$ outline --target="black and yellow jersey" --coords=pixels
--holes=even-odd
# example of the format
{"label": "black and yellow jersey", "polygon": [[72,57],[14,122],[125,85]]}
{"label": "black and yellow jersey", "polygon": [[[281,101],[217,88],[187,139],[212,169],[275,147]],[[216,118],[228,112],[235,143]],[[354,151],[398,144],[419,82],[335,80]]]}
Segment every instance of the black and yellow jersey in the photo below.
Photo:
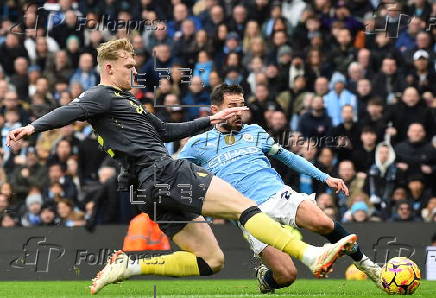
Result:
{"label": "black and yellow jersey", "polygon": [[58,108],[31,123],[37,132],[58,128],[78,120],[87,121],[91,124],[102,148],[110,155],[122,163],[126,167],[133,162],[137,165],[149,166],[155,161],[169,155],[163,143],[173,141],[199,133],[210,125],[209,116],[182,123],[167,123],[163,122],[153,114],[146,111],[132,93],[115,88],[111,86],[98,85],[87,90],[69,104]]}

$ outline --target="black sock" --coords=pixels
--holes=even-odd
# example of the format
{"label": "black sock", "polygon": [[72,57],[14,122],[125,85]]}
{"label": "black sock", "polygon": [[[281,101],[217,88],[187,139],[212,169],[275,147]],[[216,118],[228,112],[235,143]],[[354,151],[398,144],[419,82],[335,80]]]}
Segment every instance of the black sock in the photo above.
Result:
{"label": "black sock", "polygon": [[199,257],[197,257],[197,262],[199,270],[199,275],[202,276],[209,276],[213,274],[213,270],[210,267],[204,260],[203,258]]}
{"label": "black sock", "polygon": [[258,207],[259,206],[251,206],[242,212],[240,218],[239,217],[239,222],[240,222],[243,227],[249,219],[256,214],[262,212]]}
{"label": "black sock", "polygon": [[[327,239],[332,243],[337,243],[340,239],[349,235],[350,235],[350,233],[344,229],[344,227],[339,223],[335,221],[334,224],[334,228],[332,232],[323,236]],[[361,261],[363,257],[363,253],[360,249],[360,248],[357,243],[353,248],[353,252],[348,254],[354,261]]]}
{"label": "black sock", "polygon": [[292,284],[292,282],[287,284],[280,285],[274,280],[273,273],[271,269],[270,269],[265,273],[264,277],[264,281],[268,284],[270,288],[274,289],[278,289],[282,288],[287,287],[291,284]]}

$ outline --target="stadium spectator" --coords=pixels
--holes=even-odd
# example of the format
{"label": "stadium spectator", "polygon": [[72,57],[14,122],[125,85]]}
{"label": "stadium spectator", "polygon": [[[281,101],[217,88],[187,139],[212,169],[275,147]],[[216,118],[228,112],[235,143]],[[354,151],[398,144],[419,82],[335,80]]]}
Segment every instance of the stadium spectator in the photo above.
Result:
{"label": "stadium spectator", "polygon": [[14,65],[16,64],[15,60],[19,57],[23,57],[27,59],[28,57],[28,53],[26,49],[22,45],[19,39],[19,35],[9,32],[6,36],[5,40],[0,46],[0,63],[3,68],[4,72],[9,76],[15,73],[15,69]]}
{"label": "stadium spectator", "polygon": [[54,88],[55,82],[64,81],[68,81],[72,74],[73,70],[71,66],[71,62],[66,51],[61,49],[60,51],[56,52],[53,59],[48,59],[45,71],[43,74],[48,80],[50,84],[50,88]]}
{"label": "stadium spectator", "polygon": [[356,60],[363,69],[364,78],[371,80],[374,74],[374,64],[373,60],[371,56],[371,52],[369,49],[365,48],[360,48],[357,54],[357,58]]}
{"label": "stadium spectator", "polygon": [[[357,109],[357,100],[355,95],[345,89],[345,77],[340,73],[334,73],[331,80],[330,85],[330,90],[324,97],[325,104],[328,114],[332,118],[332,122],[334,126],[342,123],[343,121],[341,114],[341,110],[343,106],[347,104],[352,106],[354,113],[356,113]],[[353,117],[357,118],[357,114]]]}
{"label": "stadium spectator", "polygon": [[217,4],[215,4],[208,9],[202,12],[199,16],[202,22],[204,30],[206,31],[209,36],[212,36],[216,31],[218,26],[225,21],[225,13],[223,7]]}
{"label": "stadium spectator", "polygon": [[[343,179],[345,183],[349,189],[350,193],[351,198],[353,194],[362,192],[362,190],[366,176],[366,174],[362,173],[356,174],[355,167],[352,161],[344,160],[339,163],[338,168],[338,174],[339,178]],[[348,199],[344,194],[340,193],[336,194],[337,200],[337,204],[339,208],[339,213],[342,217],[346,209]]]}
{"label": "stadium spectator", "polygon": [[18,127],[22,126],[22,123],[19,122],[19,115],[17,110],[12,109],[5,111],[4,118],[5,122],[1,131],[2,137],[2,142],[3,146],[2,149],[4,162],[8,160],[10,156],[10,149],[6,144],[6,137],[10,131]]}
{"label": "stadium spectator", "polygon": [[78,26],[77,21],[77,17],[76,13],[72,10],[66,10],[65,13],[65,21],[59,24],[57,24],[49,31],[49,35],[55,39],[58,44],[60,48],[65,48],[67,43],[67,39],[72,36],[74,36],[78,39],[80,48],[84,46],[84,35],[83,26]]}
{"label": "stadium spectator", "polygon": [[182,23],[186,20],[191,20],[194,24],[195,28],[195,32],[201,29],[202,25],[198,17],[192,16],[189,15],[189,12],[187,7],[185,3],[179,3],[174,5],[173,14],[174,20],[169,22],[168,23],[167,28],[168,26],[168,35],[174,39],[174,40],[178,40],[180,37],[181,33]]}
{"label": "stadium spectator", "polygon": [[[330,174],[328,175],[334,176],[335,166],[335,156],[332,148],[327,144],[325,145],[328,147],[321,148],[318,155],[317,160],[315,163],[315,167],[316,166],[325,173]],[[327,191],[327,187],[326,186],[325,191]]]}
{"label": "stadium spectator", "polygon": [[377,138],[377,142],[380,142],[384,140],[386,131],[386,125],[383,112],[384,112],[384,108],[382,100],[378,97],[372,97],[368,102],[364,113],[361,119],[360,124],[364,127],[371,127],[376,132]]}
{"label": "stadium spectator", "polygon": [[362,78],[357,80],[355,93],[357,97],[357,114],[359,119],[364,116],[368,102],[373,97],[371,81],[365,78]]}
{"label": "stadium spectator", "polygon": [[376,208],[379,215],[381,215],[382,211],[389,203],[390,198],[394,190],[396,181],[395,153],[390,143],[379,143],[376,148],[375,157],[375,163],[370,167],[366,182],[365,190],[370,196],[370,201]]}
{"label": "stadium spectator", "polygon": [[194,67],[196,58],[195,57],[196,52],[195,31],[195,26],[193,20],[187,19],[182,22],[181,27],[181,32],[180,36],[174,44],[173,49],[173,56],[177,57],[179,62],[186,67],[191,69]]}
{"label": "stadium spectator", "polygon": [[73,203],[70,200],[66,199],[59,199],[57,203],[57,212],[59,215],[60,221],[60,225],[66,226],[69,227],[77,226],[81,226],[85,224],[83,212],[76,211],[75,212]]}
{"label": "stadium spectator", "polygon": [[402,31],[399,35],[397,40],[395,42],[395,47],[399,49],[402,53],[413,48],[415,44],[416,35],[417,35],[420,30],[422,24],[422,20],[419,18],[412,18],[407,28],[407,30],[402,30]]}
{"label": "stadium spectator", "polygon": [[404,141],[407,135],[410,124],[415,123],[421,123],[424,127],[427,139],[428,141],[432,135],[433,136],[435,124],[430,110],[420,98],[420,95],[417,89],[413,87],[409,87],[402,93],[401,101],[390,107],[385,115],[385,122],[387,123],[392,122],[393,129],[389,134],[394,137],[396,142],[400,142]]}
{"label": "stadium spectator", "polygon": [[349,66],[356,58],[357,54],[357,50],[353,46],[352,42],[352,38],[350,30],[345,28],[339,30],[336,39],[338,46],[332,50],[331,55],[331,60],[333,63],[335,70],[343,74],[346,73]]}
{"label": "stadium spectator", "polygon": [[316,201],[318,206],[321,210],[325,210],[326,208],[331,207],[335,205],[334,200],[331,194],[327,193],[321,193],[317,195]]}
{"label": "stadium spectator", "polygon": [[408,179],[408,187],[410,195],[410,203],[413,210],[414,214],[418,216],[420,214],[423,207],[426,206],[431,196],[430,190],[425,188],[425,183],[422,175],[416,174],[410,176]]}
{"label": "stadium spectator", "polygon": [[434,68],[429,62],[429,55],[427,51],[420,49],[413,54],[413,68],[407,78],[408,84],[414,86],[421,94],[427,91],[431,91],[434,95],[436,92],[436,86],[431,83],[436,81],[436,76]]}
{"label": "stadium spectator", "polygon": [[196,76],[200,77],[201,81],[202,81],[203,85],[208,86],[210,85],[209,81],[209,77],[213,70],[213,62],[210,58],[209,54],[205,50],[201,50],[198,54],[198,62],[195,66],[193,71],[193,75]]}
{"label": "stadium spectator", "polygon": [[206,90],[204,90],[203,84],[200,77],[193,77],[191,81],[190,87],[190,91],[186,95],[186,96],[182,98],[181,103],[184,105],[195,105],[193,107],[189,107],[185,108],[187,111],[187,119],[191,120],[199,117],[199,108],[195,106],[204,105],[210,105],[210,101],[209,94]]}
{"label": "stadium spectator", "polygon": [[44,202],[52,200],[57,200],[60,198],[66,198],[73,201],[73,202],[77,202],[77,189],[74,184],[70,176],[65,175],[65,170],[60,163],[55,163],[48,167],[48,173],[49,181],[44,190],[43,194]]}
{"label": "stadium spectator", "polygon": [[28,87],[29,83],[28,72],[28,64],[29,64],[27,59],[23,57],[18,57],[15,61],[14,65],[15,71],[10,77],[10,83],[15,87],[18,97],[23,100],[28,101]]}
{"label": "stadium spectator", "polygon": [[381,97],[385,102],[390,103],[395,103],[397,97],[398,97],[397,93],[401,93],[405,89],[406,85],[405,79],[402,74],[398,69],[396,60],[393,57],[389,56],[382,60],[381,65],[381,71],[375,74],[372,81],[374,95]]}
{"label": "stadium spectator", "polygon": [[352,155],[352,160],[356,167],[356,171],[360,172],[367,173],[372,164],[374,164],[375,160],[376,145],[377,145],[376,141],[377,137],[375,130],[369,127],[363,127],[360,137],[361,141],[361,146],[355,146],[358,147],[354,149]]}
{"label": "stadium spectator", "polygon": [[[169,76],[169,68],[174,66],[169,46],[165,44],[159,44],[152,50],[155,51],[155,56],[148,60],[148,61],[139,72],[138,74],[146,75],[146,79],[145,84],[146,86],[145,91],[150,92],[154,92],[154,86],[158,86],[159,82],[159,78]],[[160,70],[156,72],[155,68]],[[150,98],[154,96],[151,94]]]}
{"label": "stadium spectator", "polygon": [[421,216],[425,222],[434,222],[434,218],[436,214],[436,197],[432,197],[428,202],[426,205],[426,207],[422,209],[421,214]]}
{"label": "stadium spectator", "polygon": [[351,218],[350,222],[364,222],[368,221],[370,216],[369,211],[369,209],[365,202],[361,201],[358,201],[352,205],[350,210]]}
{"label": "stadium spectator", "polygon": [[433,176],[436,163],[436,149],[429,143],[425,141],[426,133],[422,124],[418,123],[413,123],[409,125],[407,132],[408,138],[406,141],[400,143],[395,146],[395,151],[397,158],[397,163],[396,165],[403,180],[410,175],[418,173],[419,174],[425,175],[429,178]]}
{"label": "stadium spectator", "polygon": [[415,221],[414,215],[411,207],[408,201],[398,201],[395,208],[395,212],[392,216],[391,220],[395,222],[408,222]]}
{"label": "stadium spectator", "polygon": [[353,107],[347,104],[343,106],[341,112],[343,121],[344,122],[332,128],[332,135],[336,138],[337,144],[336,152],[339,161],[350,159],[352,158],[352,151],[360,147],[361,141],[360,142],[361,129],[358,123],[354,119],[354,114]]}
{"label": "stadium spectator", "polygon": [[0,214],[2,214],[8,209],[9,205],[9,201],[7,196],[1,193],[0,194]]}
{"label": "stadium spectator", "polygon": [[312,100],[310,110],[301,116],[298,129],[304,137],[309,138],[313,137],[319,139],[324,136],[330,136],[332,128],[332,120],[327,114],[325,110],[323,98],[319,96],[315,96]]}
{"label": "stadium spectator", "polygon": [[40,225],[45,226],[49,226],[58,225],[60,224],[60,220],[56,212],[56,205],[50,202],[48,202],[42,205],[40,215],[41,221]]}
{"label": "stadium spectator", "polygon": [[1,218],[1,227],[14,227],[19,225],[19,221],[13,213],[14,212],[5,212]]}
{"label": "stadium spectator", "polygon": [[40,213],[42,204],[42,197],[40,193],[30,193],[27,197],[26,201],[26,205],[27,209],[23,216],[21,218],[21,225],[27,227],[40,225],[41,223]]}
{"label": "stadium spectator", "polygon": [[97,72],[93,68],[92,55],[88,53],[80,54],[79,63],[79,67],[74,73],[71,78],[71,82],[79,82],[84,90],[86,90],[93,86],[97,85],[99,80],[99,76]]}
{"label": "stadium spectator", "polygon": [[18,201],[23,201],[26,197],[31,187],[36,187],[42,189],[47,182],[47,168],[43,165],[39,163],[37,154],[35,148],[29,147],[27,150],[27,155],[24,164],[20,166],[16,166],[10,177],[10,182],[14,189]]}

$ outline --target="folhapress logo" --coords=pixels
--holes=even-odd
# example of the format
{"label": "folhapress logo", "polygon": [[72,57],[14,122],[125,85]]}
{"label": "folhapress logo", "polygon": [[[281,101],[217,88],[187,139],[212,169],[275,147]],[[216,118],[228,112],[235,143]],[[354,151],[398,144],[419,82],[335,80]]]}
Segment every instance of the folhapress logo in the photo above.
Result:
{"label": "folhapress logo", "polygon": [[26,269],[31,270],[37,272],[48,272],[50,264],[57,261],[63,257],[65,253],[65,249],[59,245],[50,243],[47,243],[47,237],[42,236],[40,237],[30,237],[24,245],[23,243],[23,254],[13,259],[10,263],[10,268],[19,269]]}

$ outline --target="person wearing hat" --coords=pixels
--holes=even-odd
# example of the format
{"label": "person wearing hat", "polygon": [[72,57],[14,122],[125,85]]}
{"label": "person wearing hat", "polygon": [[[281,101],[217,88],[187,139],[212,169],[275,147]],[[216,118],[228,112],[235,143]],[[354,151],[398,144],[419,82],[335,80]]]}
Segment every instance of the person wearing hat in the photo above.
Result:
{"label": "person wearing hat", "polygon": [[21,222],[22,226],[36,226],[40,224],[41,222],[40,214],[42,203],[42,197],[40,193],[31,193],[27,196],[26,200],[26,204],[27,210],[23,216],[22,215]]}
{"label": "person wearing hat", "polygon": [[235,32],[231,32],[227,34],[224,48],[224,52],[225,54],[229,54],[230,52],[234,52],[241,53],[242,49],[240,45],[240,40],[239,35]]}
{"label": "person wearing hat", "polygon": [[436,95],[436,75],[432,67],[429,67],[429,58],[430,58],[429,54],[426,50],[420,49],[413,53],[413,70],[409,74],[407,78],[418,90],[421,94],[424,92],[429,91]]}
{"label": "person wearing hat", "polygon": [[351,208],[351,212],[352,222],[364,222],[369,220],[369,209],[365,202],[361,201],[357,201],[359,202],[354,203]]}
{"label": "person wearing hat", "polygon": [[346,80],[344,75],[336,71],[332,76],[330,83],[330,91],[324,97],[325,105],[328,115],[332,118],[332,122],[334,126],[336,126],[344,122],[341,113],[343,105],[349,105],[353,106],[354,118],[356,118],[357,106],[357,97],[345,88],[345,84]]}

